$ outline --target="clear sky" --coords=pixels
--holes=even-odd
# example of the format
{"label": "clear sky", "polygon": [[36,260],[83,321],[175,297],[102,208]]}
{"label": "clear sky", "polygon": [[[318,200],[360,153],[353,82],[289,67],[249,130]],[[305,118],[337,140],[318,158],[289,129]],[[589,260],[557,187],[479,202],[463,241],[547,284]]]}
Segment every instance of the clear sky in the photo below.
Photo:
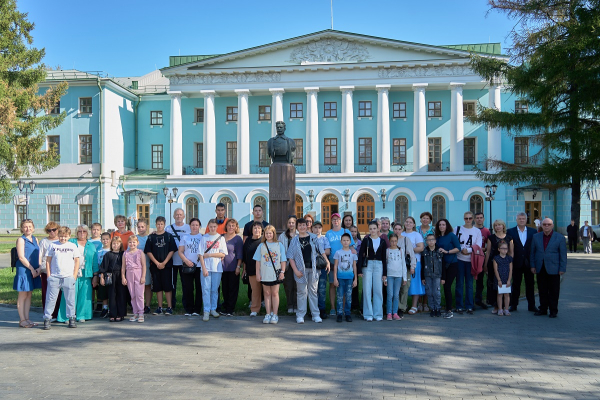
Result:
{"label": "clear sky", "polygon": [[[243,49],[331,28],[330,0],[264,0],[260,1],[238,0],[170,0],[106,0],[100,1],[62,0],[56,1],[18,0],[19,11],[29,12],[29,20],[37,25],[33,33],[35,46],[46,49],[45,63],[53,67],[60,65],[64,70],[74,68],[84,71],[104,71],[113,76],[137,76],[168,65],[168,56],[175,55],[219,54]],[[515,22],[495,11],[488,14],[487,0],[333,0],[334,29],[344,31],[432,45],[501,42],[503,53],[510,44],[508,34]]]}

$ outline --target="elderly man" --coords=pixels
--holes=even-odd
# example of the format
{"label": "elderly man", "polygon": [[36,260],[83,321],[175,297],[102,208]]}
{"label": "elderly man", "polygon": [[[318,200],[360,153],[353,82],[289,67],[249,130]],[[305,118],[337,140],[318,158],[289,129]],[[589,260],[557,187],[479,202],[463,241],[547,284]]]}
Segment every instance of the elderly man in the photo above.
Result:
{"label": "elderly man", "polygon": [[591,254],[592,252],[592,243],[593,237],[592,228],[588,225],[588,221],[585,221],[579,232],[579,235],[582,241],[585,255],[586,254]]}
{"label": "elderly man", "polygon": [[523,279],[525,280],[526,296],[528,304],[528,310],[534,312],[538,311],[535,305],[534,284],[534,276],[531,272],[530,255],[533,236],[537,233],[536,229],[527,226],[527,214],[523,212],[517,214],[516,221],[518,225],[507,230],[507,234],[513,238],[514,247],[513,268],[513,280],[510,304],[510,312],[517,311],[519,301],[521,284]]}
{"label": "elderly man", "polygon": [[530,256],[532,273],[537,274],[537,279],[540,302],[539,310],[534,315],[539,316],[546,315],[550,310],[549,318],[556,318],[558,311],[558,304],[560,288],[560,277],[566,272],[567,260],[567,251],[564,236],[553,231],[553,221],[549,218],[545,218],[542,222],[542,232],[537,233],[533,237]]}

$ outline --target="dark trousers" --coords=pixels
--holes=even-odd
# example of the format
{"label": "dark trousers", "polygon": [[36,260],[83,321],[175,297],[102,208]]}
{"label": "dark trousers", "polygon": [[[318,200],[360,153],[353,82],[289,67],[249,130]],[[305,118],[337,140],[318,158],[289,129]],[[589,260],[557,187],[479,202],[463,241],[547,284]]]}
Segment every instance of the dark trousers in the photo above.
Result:
{"label": "dark trousers", "polygon": [[578,238],[576,237],[568,237],[569,252],[570,251],[576,252],[577,250]]}
{"label": "dark trousers", "polygon": [[[177,298],[176,295],[177,289],[178,275],[180,275],[182,280],[182,286],[183,284],[183,274],[181,273],[182,267],[182,265],[173,265],[172,269],[173,275],[173,281],[172,302],[172,309],[175,310],[177,302]],[[186,305],[185,298],[185,297],[182,296],[182,303],[185,310]]]}
{"label": "dark trousers", "polygon": [[[47,286],[47,274],[42,272],[41,276],[42,288],[41,286],[42,292],[42,308],[45,309],[46,298]],[[61,296],[62,290],[58,293],[58,295],[56,303],[54,310],[52,314],[52,318],[57,318],[58,313],[62,296],[62,294]]]}
{"label": "dark trousers", "polygon": [[493,263],[491,270],[488,265],[487,286],[487,293],[486,297],[487,299],[487,303],[494,307],[498,307],[497,301],[498,289],[498,284],[495,280],[495,275],[493,271]]}
{"label": "dark trousers", "polygon": [[115,275],[114,273],[113,278],[113,284],[108,286],[109,314],[110,318],[124,318],[127,314],[127,295],[129,292],[127,286],[122,285],[121,280],[121,274]]}
{"label": "dark trousers", "polygon": [[360,310],[362,309],[359,298],[359,285],[358,285],[352,289],[351,309],[355,310]]}
{"label": "dark trousers", "polygon": [[447,312],[452,310],[453,297],[452,296],[452,285],[456,278],[458,274],[458,263],[452,263],[447,266],[446,273],[446,277],[444,285],[445,308]]}
{"label": "dark trousers", "polygon": [[[203,309],[201,281],[202,268],[196,267],[194,273],[185,274],[181,273],[182,292],[183,291],[182,301],[184,309],[187,314],[195,313],[199,314],[203,314]],[[175,291],[171,292],[175,294]]]}
{"label": "dark trousers", "polygon": [[537,279],[540,303],[539,312],[546,313],[548,309],[551,314],[558,314],[558,304],[560,289],[560,274],[552,275],[548,274],[543,264],[540,271],[537,275]]}
{"label": "dark trousers", "polygon": [[221,284],[223,299],[222,308],[223,312],[228,313],[234,313],[239,291],[240,276],[235,274],[235,271],[224,271],[222,275]]}
{"label": "dark trousers", "polygon": [[[474,302],[477,303],[482,301],[482,296],[485,278],[485,272],[481,271],[478,275],[476,281],[476,286],[474,298]],[[493,276],[493,272],[492,270],[492,274]],[[488,298],[489,300],[489,295]]]}
{"label": "dark trousers", "polygon": [[524,277],[525,283],[526,297],[528,304],[528,309],[532,310],[535,309],[534,281],[534,274],[532,273],[530,268],[523,267],[519,268],[513,268],[513,279],[510,306],[517,307],[519,303],[520,292],[521,284]]}

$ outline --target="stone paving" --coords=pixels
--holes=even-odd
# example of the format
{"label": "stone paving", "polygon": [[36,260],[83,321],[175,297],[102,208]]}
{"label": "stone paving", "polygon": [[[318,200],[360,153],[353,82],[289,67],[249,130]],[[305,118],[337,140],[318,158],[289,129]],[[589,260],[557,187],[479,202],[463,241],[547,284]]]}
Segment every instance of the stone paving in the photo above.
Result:
{"label": "stone paving", "polygon": [[[600,256],[570,255],[568,272],[562,285],[558,319],[535,317],[524,307],[509,317],[495,317],[488,311],[478,310],[474,316],[464,315],[448,320],[421,315],[406,317],[401,321],[337,323],[329,318],[322,324],[297,325],[292,317],[281,317],[279,325],[262,325],[262,319],[247,317],[222,318],[205,323],[198,318],[156,316],[147,318],[144,324],[127,322],[109,323],[105,320],[88,321],[74,330],[56,323],[50,331],[17,328],[18,317],[14,307],[0,306],[0,399],[48,398],[52,399],[123,398],[225,399],[338,398],[508,399],[517,398],[552,399],[600,399],[600,352],[598,348],[600,284]],[[33,312],[32,319],[41,322],[41,315]]]}

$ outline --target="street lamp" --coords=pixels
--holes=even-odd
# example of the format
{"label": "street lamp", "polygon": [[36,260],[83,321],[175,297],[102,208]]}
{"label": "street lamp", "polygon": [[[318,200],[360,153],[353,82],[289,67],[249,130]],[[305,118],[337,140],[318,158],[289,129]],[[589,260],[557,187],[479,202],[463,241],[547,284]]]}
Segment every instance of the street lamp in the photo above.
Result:
{"label": "street lamp", "polygon": [[343,195],[344,198],[346,203],[346,209],[348,208],[348,204],[350,196],[349,190],[348,188],[344,190]]}
{"label": "street lamp", "polygon": [[487,195],[486,200],[490,202],[490,228],[493,233],[493,228],[492,207],[492,200],[494,200],[494,196],[497,190],[498,186],[495,184],[492,185],[486,185],[485,187],[486,197]]}
{"label": "street lamp", "polygon": [[175,187],[171,189],[172,193],[169,193],[169,188],[165,187],[164,186],[163,191],[163,192],[169,204],[169,208],[170,224],[172,224],[172,203],[174,202],[178,192],[178,189]]}
{"label": "street lamp", "polygon": [[387,199],[386,189],[382,188],[380,191],[379,195],[383,204],[383,208],[385,209],[386,197]]}
{"label": "street lamp", "polygon": [[27,183],[21,179],[16,183],[18,183],[18,187],[21,194],[25,189],[26,202],[26,206],[25,219],[28,219],[28,200],[29,192],[33,193],[35,189],[37,183],[33,180]]}
{"label": "street lamp", "polygon": [[315,198],[313,189],[310,189],[308,192],[308,198],[310,203],[310,207],[311,211],[313,209],[313,205],[314,199]]}

